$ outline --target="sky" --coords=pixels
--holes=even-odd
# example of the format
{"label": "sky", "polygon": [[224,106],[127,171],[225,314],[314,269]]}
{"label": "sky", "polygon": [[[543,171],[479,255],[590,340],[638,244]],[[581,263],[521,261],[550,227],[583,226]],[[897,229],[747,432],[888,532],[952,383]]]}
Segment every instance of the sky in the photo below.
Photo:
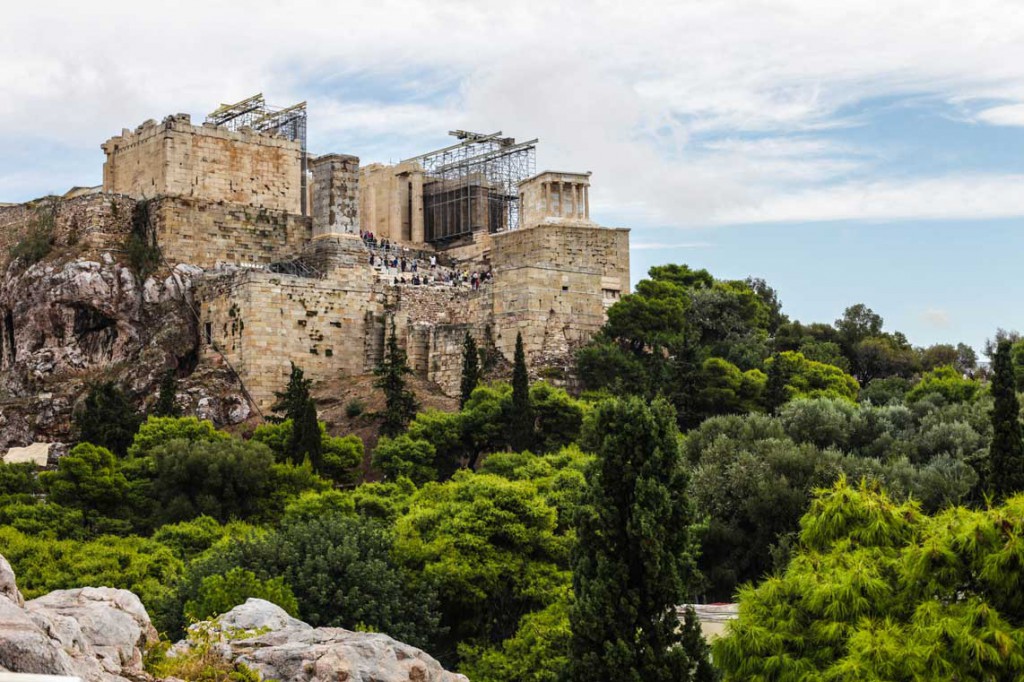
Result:
{"label": "sky", "polygon": [[1024,3],[1017,0],[857,0],[735,0],[490,2],[486,0],[249,0],[244,3],[184,0],[160,3],[49,0],[6,8],[0,21],[0,201],[20,201],[101,182],[102,142],[124,128],[181,111],[198,120],[218,105],[262,92],[273,105],[308,100],[310,151],[357,154],[364,162],[400,160],[449,143],[448,130],[498,131],[522,139],[539,138],[537,169],[592,171],[591,217],[603,225],[631,227],[631,267],[634,283],[653,265],[672,262],[707,268],[720,279],[760,276],[779,291],[787,315],[803,321],[834,321],[848,305],[862,301],[917,345],[963,341],[978,347],[999,328],[1023,329],[1024,272],[1024,59]]}

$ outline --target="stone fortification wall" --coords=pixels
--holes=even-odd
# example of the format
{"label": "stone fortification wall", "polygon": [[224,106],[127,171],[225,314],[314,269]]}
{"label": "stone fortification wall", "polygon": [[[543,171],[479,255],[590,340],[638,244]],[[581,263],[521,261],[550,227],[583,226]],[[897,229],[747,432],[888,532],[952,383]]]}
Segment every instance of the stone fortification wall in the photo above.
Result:
{"label": "stone fortification wall", "polygon": [[126,129],[102,145],[107,157],[103,172],[103,191],[122,193],[137,198],[150,198],[167,195],[181,196],[210,201],[223,201],[301,214],[302,201],[302,154],[300,142],[249,131],[234,131],[210,125],[193,126],[188,115],[167,116],[161,123],[149,120],[133,131]]}
{"label": "stone fortification wall", "polygon": [[120,249],[132,228],[132,217],[136,201],[124,196],[105,194],[94,194],[67,200],[50,198],[19,205],[0,207],[0,265],[6,267],[11,250],[26,234],[30,229],[43,223],[50,226],[53,246],[59,248],[71,246],[101,249]]}
{"label": "stone fortification wall", "polygon": [[362,374],[369,369],[363,350],[367,333],[367,318],[377,306],[370,273],[342,288],[331,281],[253,270],[243,270],[209,278],[197,290],[201,320],[200,339],[208,357],[212,351],[211,344],[216,344],[238,372],[254,399],[265,409],[273,402],[273,393],[286,385],[291,361],[300,366],[314,379],[325,379],[333,376]]}
{"label": "stone fortification wall", "polygon": [[206,201],[179,197],[162,197],[150,203],[150,213],[163,256],[171,264],[186,263],[205,268],[213,268],[223,264],[267,264],[296,257],[308,243],[312,234],[310,219],[280,210]]}
{"label": "stone fortification wall", "polygon": [[573,349],[590,338],[604,324],[606,308],[628,290],[629,282],[628,230],[602,228],[568,224],[545,224],[540,226],[494,235],[491,255],[494,277],[493,309],[496,347],[507,357],[513,357],[516,332],[522,333],[526,352],[532,363],[543,364],[550,358],[570,356]]}

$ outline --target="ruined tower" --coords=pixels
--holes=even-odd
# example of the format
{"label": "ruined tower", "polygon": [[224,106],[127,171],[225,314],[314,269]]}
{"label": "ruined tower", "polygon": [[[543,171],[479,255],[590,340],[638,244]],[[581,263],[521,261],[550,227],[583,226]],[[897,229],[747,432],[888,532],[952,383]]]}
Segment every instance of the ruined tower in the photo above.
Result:
{"label": "ruined tower", "polygon": [[329,154],[315,158],[310,164],[313,176],[313,238],[331,235],[349,234],[358,236],[360,232],[359,205],[359,157],[341,154]]}

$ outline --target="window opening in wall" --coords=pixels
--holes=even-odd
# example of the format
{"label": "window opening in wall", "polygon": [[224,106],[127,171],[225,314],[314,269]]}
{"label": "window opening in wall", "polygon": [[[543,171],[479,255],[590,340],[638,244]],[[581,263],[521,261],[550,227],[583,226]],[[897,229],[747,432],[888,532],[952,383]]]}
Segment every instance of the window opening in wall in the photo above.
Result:
{"label": "window opening in wall", "polygon": [[205,325],[205,341],[206,345],[212,345],[212,323],[208,322]]}

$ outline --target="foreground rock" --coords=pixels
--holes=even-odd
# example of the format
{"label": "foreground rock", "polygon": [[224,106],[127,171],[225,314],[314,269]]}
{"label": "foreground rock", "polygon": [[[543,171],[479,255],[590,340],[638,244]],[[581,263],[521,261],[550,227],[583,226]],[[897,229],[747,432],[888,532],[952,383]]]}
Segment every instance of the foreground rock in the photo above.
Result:
{"label": "foreground rock", "polygon": [[[233,663],[242,663],[258,671],[263,678],[291,682],[469,682],[465,676],[445,671],[438,661],[419,649],[399,642],[383,634],[355,632],[339,628],[315,628],[291,617],[279,607],[264,600],[251,599],[223,615],[213,627],[232,634],[222,644],[222,653]],[[250,637],[240,636],[240,630],[251,630],[261,633]],[[188,646],[182,642],[174,647],[180,654]]]}
{"label": "foreground rock", "polygon": [[137,682],[148,678],[142,664],[144,648],[157,642],[157,634],[140,600],[130,591],[107,588],[85,588],[55,591],[43,597],[25,602],[16,586],[15,577],[8,562],[0,555],[0,666],[12,672],[76,676],[87,682]]}

